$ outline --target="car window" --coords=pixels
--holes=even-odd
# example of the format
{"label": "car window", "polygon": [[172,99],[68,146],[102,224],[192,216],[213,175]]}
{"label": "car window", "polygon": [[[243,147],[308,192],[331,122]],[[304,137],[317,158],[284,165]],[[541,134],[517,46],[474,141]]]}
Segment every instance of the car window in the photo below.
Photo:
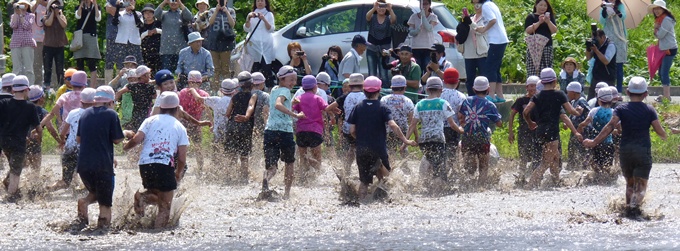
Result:
{"label": "car window", "polygon": [[336,10],[330,12],[326,12],[307,20],[300,25],[307,28],[306,36],[309,37],[319,36],[342,33],[354,32],[356,26],[357,8],[352,9]]}
{"label": "car window", "polygon": [[441,5],[440,6],[434,7],[432,11],[437,15],[439,21],[445,28],[450,29],[456,29],[458,22],[452,14],[445,6]]}

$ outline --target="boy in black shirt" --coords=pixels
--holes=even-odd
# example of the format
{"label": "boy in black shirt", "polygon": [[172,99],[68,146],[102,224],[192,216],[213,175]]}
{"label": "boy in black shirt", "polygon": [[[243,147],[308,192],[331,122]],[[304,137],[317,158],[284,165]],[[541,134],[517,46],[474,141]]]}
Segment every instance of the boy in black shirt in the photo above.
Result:
{"label": "boy in black shirt", "polygon": [[29,83],[27,77],[20,75],[14,78],[12,82],[12,90],[14,97],[10,99],[3,99],[0,103],[0,146],[8,160],[10,169],[9,176],[2,182],[8,193],[8,197],[4,200],[7,202],[16,202],[21,196],[18,188],[21,174],[26,157],[27,139],[31,127],[36,127],[36,138],[42,138],[42,128],[38,126],[40,121],[36,112],[36,108],[34,104],[28,101]]}
{"label": "boy in black shirt", "polygon": [[[525,96],[518,98],[512,106],[510,116],[508,123],[508,140],[510,144],[514,144],[515,138],[513,122],[514,123],[516,114],[520,114],[517,139],[520,162],[520,172],[518,175],[517,179],[520,185],[524,185],[531,172],[537,168],[540,163],[540,152],[538,144],[537,144],[534,131],[530,130],[525,120],[521,117],[526,107],[536,93],[537,84],[541,81],[538,76],[530,76],[526,82],[526,88],[527,92]],[[527,163],[531,163],[529,167],[527,167]]]}
{"label": "boy in black shirt", "polygon": [[[540,167],[533,171],[528,185],[531,189],[538,187],[546,170],[550,169],[553,180],[556,184],[559,183],[559,174],[561,170],[559,145],[560,139],[560,130],[559,125],[561,114],[561,107],[570,114],[578,116],[582,113],[576,110],[570,105],[564,92],[555,89],[557,82],[556,74],[552,68],[546,68],[541,71],[541,82],[544,86],[544,90],[532,97],[531,100],[523,112],[523,116],[527,123],[529,129],[535,131],[537,140],[542,149],[542,157]],[[569,128],[580,143],[583,140],[582,136],[571,123],[568,123]],[[536,108],[535,115],[538,121],[534,122],[532,118],[532,110]]]}

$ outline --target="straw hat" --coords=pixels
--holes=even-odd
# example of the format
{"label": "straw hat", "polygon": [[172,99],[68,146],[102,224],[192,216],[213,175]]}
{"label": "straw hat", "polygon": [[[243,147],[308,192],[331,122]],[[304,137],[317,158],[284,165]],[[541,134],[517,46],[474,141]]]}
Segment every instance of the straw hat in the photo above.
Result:
{"label": "straw hat", "polygon": [[580,69],[580,65],[578,63],[575,58],[571,57],[568,57],[564,59],[564,60],[561,64],[561,68],[564,68],[564,65],[567,63],[573,63],[575,67],[576,70]]}

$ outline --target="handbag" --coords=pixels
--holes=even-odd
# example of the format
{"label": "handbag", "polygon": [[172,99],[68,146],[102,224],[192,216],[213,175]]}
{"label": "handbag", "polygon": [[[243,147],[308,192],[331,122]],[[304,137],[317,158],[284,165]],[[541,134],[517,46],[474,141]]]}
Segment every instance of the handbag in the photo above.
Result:
{"label": "handbag", "polygon": [[243,70],[249,71],[251,70],[254,63],[254,59],[252,57],[248,52],[247,48],[254,31],[257,29],[260,24],[262,20],[260,19],[253,30],[249,35],[245,42],[242,46],[241,55],[238,60],[238,64],[240,65],[242,71]]}
{"label": "handbag", "polygon": [[79,30],[77,30],[73,33],[73,37],[71,43],[69,47],[70,51],[74,52],[80,50],[83,46],[83,30],[89,18],[90,15],[94,10],[95,12],[94,8],[91,8],[84,20],[82,25]]}
{"label": "handbag", "polygon": [[477,33],[476,32],[476,37],[475,46],[477,55],[484,55],[488,53],[489,48],[489,44],[487,36],[487,34]]}

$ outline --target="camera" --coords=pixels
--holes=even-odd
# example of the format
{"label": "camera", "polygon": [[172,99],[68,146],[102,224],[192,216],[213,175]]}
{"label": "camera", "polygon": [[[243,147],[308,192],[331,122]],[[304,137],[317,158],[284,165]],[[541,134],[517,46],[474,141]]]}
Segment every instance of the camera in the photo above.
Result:
{"label": "camera", "polygon": [[63,8],[63,6],[56,4],[52,4],[51,7],[53,9],[58,9],[62,10]]}
{"label": "camera", "polygon": [[26,6],[22,4],[20,4],[15,7],[22,10],[26,9]]}
{"label": "camera", "polygon": [[380,3],[378,4],[379,8],[386,8],[387,7],[387,3]]}
{"label": "camera", "polygon": [[178,0],[169,0],[170,3],[174,3]]}
{"label": "camera", "polygon": [[221,6],[225,6],[226,5],[225,0],[218,0],[218,5]]}
{"label": "camera", "polygon": [[614,3],[604,2],[601,6],[602,8],[609,7],[613,7],[614,5]]}
{"label": "camera", "polygon": [[401,75],[402,75],[401,71],[398,67],[394,67],[390,69],[392,76]]}
{"label": "camera", "polygon": [[300,57],[305,55],[305,52],[303,51],[297,51],[296,54],[297,56],[301,56]]}
{"label": "camera", "polygon": [[597,43],[597,32],[598,28],[596,23],[591,23],[591,38],[588,38],[585,43],[587,50],[589,51],[592,46],[595,45],[596,47]]}

